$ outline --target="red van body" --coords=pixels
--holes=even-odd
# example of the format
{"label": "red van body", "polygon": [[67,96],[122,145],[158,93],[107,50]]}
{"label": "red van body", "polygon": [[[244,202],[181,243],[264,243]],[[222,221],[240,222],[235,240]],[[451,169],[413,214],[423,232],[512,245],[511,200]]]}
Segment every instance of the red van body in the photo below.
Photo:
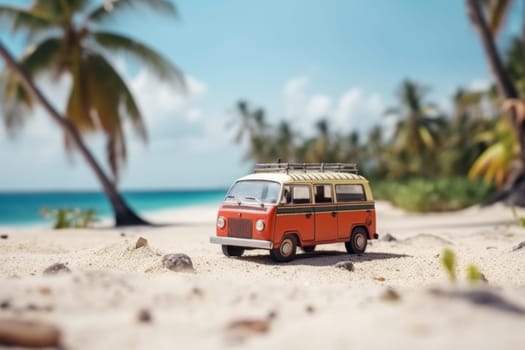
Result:
{"label": "red van body", "polygon": [[358,174],[354,164],[305,164],[271,163],[257,165],[253,174],[241,178],[233,184],[218,211],[216,236],[209,238],[212,243],[221,244],[223,252],[226,256],[241,256],[245,249],[268,249],[274,261],[289,261],[294,259],[298,245],[305,251],[313,251],[318,244],[344,242],[348,253],[362,253],[366,250],[367,240],[377,238],[376,229],[375,203],[367,180]]}

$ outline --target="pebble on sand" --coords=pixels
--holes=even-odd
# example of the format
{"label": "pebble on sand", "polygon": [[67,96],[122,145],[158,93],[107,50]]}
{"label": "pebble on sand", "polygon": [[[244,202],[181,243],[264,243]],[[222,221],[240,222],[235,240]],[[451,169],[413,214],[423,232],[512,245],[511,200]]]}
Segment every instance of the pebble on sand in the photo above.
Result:
{"label": "pebble on sand", "polygon": [[400,300],[400,296],[398,292],[392,288],[390,287],[388,287],[382,294],[379,298],[383,301],[390,302],[397,302]]}
{"label": "pebble on sand", "polygon": [[65,264],[61,263],[56,263],[46,268],[43,272],[44,275],[54,275],[64,273],[71,273],[71,271]]}
{"label": "pebble on sand", "polygon": [[389,233],[385,233],[387,234],[381,236],[380,240],[383,241],[389,242],[393,241],[397,241],[397,239]]}
{"label": "pebble on sand", "polygon": [[48,323],[32,321],[24,321],[13,319],[4,319],[0,321],[0,344],[18,347],[25,347],[42,348],[49,347],[56,348],[60,347],[60,343],[61,333],[59,329]]}
{"label": "pebble on sand", "polygon": [[143,238],[144,237],[139,237],[136,242],[135,247],[137,249],[148,246],[148,242],[147,239]]}
{"label": "pebble on sand", "polygon": [[163,256],[162,261],[163,266],[173,271],[180,272],[193,272],[194,269],[191,258],[187,255],[182,253],[178,253],[174,254],[168,254]]}
{"label": "pebble on sand", "polygon": [[513,247],[512,251],[515,251],[525,248],[525,241],[520,242],[518,245],[517,245]]}
{"label": "pebble on sand", "polygon": [[152,317],[151,312],[147,309],[140,309],[137,315],[137,320],[141,323],[149,323],[152,321]]}
{"label": "pebble on sand", "polygon": [[349,271],[354,271],[354,266],[352,262],[348,261],[342,261],[335,264],[334,267],[342,269],[345,269]]}

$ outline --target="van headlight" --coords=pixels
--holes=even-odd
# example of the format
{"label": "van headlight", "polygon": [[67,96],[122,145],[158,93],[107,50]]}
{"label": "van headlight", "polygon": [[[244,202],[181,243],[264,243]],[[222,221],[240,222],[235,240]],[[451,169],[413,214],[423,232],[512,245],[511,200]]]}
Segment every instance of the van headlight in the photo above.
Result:
{"label": "van headlight", "polygon": [[226,225],[226,221],[224,217],[223,216],[219,216],[217,219],[217,227],[221,229],[223,229],[225,226]]}
{"label": "van headlight", "polygon": [[264,230],[265,226],[265,223],[263,219],[258,219],[255,226],[256,230],[260,232]]}

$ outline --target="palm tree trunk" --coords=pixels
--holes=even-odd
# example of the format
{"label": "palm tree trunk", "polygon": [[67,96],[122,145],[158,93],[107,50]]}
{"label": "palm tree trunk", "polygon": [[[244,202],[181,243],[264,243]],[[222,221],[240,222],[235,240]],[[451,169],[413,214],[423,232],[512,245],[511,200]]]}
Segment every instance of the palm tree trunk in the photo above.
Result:
{"label": "palm tree trunk", "polygon": [[[482,42],[484,50],[488,60],[489,68],[501,96],[505,99],[511,99],[518,98],[518,93],[513,83],[508,75],[505,71],[493,37],[488,27],[486,19],[482,11],[480,0],[466,0],[466,3],[469,17]],[[520,145],[520,155],[522,166],[525,164],[525,126],[524,121],[519,118],[516,108],[514,107],[509,110],[512,125]]]}
{"label": "palm tree trunk", "polygon": [[141,218],[128,206],[123,198],[118,192],[113,182],[108,177],[103,170],[84,143],[80,134],[76,127],[64,117],[53,107],[27,74],[17,63],[0,41],[0,55],[8,66],[18,77],[26,90],[36,98],[53,119],[71,139],[99,180],[106,195],[112,206],[114,214],[116,226],[149,225],[149,223]]}

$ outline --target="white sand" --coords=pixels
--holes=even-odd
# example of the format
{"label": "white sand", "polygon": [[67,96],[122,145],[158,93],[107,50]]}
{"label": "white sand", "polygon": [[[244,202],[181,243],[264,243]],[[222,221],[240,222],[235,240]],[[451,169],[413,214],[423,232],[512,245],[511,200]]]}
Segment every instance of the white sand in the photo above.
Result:
{"label": "white sand", "polygon": [[[225,258],[219,246],[208,243],[209,236],[214,234],[215,207],[160,212],[148,216],[153,220],[176,225],[153,228],[68,230],[26,229],[0,229],[0,234],[8,234],[9,238],[0,240],[0,305],[0,319],[15,318],[50,322],[61,328],[63,344],[69,349],[283,349],[372,349],[381,348],[442,349],[446,347],[473,349],[523,349],[525,345],[525,248],[512,252],[513,247],[525,240],[525,230],[514,223],[510,209],[502,206],[481,209],[473,208],[455,213],[422,215],[406,214],[380,201],[378,207],[378,233],[389,233],[399,239],[395,242],[373,241],[363,256],[347,255],[342,244],[321,246],[316,253],[299,255],[295,261],[285,264],[273,264],[264,250],[249,251],[243,258]],[[192,258],[196,273],[173,272],[162,267],[161,258],[165,253],[186,253]],[[438,256],[446,246],[452,248],[458,256],[458,283],[450,284]],[[470,262],[476,264],[489,281],[487,285],[471,286],[466,282],[465,269]],[[73,273],[45,277],[42,270],[56,262],[66,263]],[[332,267],[340,261],[352,261],[356,269],[352,272]],[[144,324],[137,320],[140,309],[150,310],[152,321]],[[149,240],[149,247],[132,249],[139,235]],[[388,299],[385,294],[390,287],[401,297],[398,301]],[[239,320],[256,321],[252,328],[231,324]],[[475,303],[465,296],[481,298],[482,303]]]}

